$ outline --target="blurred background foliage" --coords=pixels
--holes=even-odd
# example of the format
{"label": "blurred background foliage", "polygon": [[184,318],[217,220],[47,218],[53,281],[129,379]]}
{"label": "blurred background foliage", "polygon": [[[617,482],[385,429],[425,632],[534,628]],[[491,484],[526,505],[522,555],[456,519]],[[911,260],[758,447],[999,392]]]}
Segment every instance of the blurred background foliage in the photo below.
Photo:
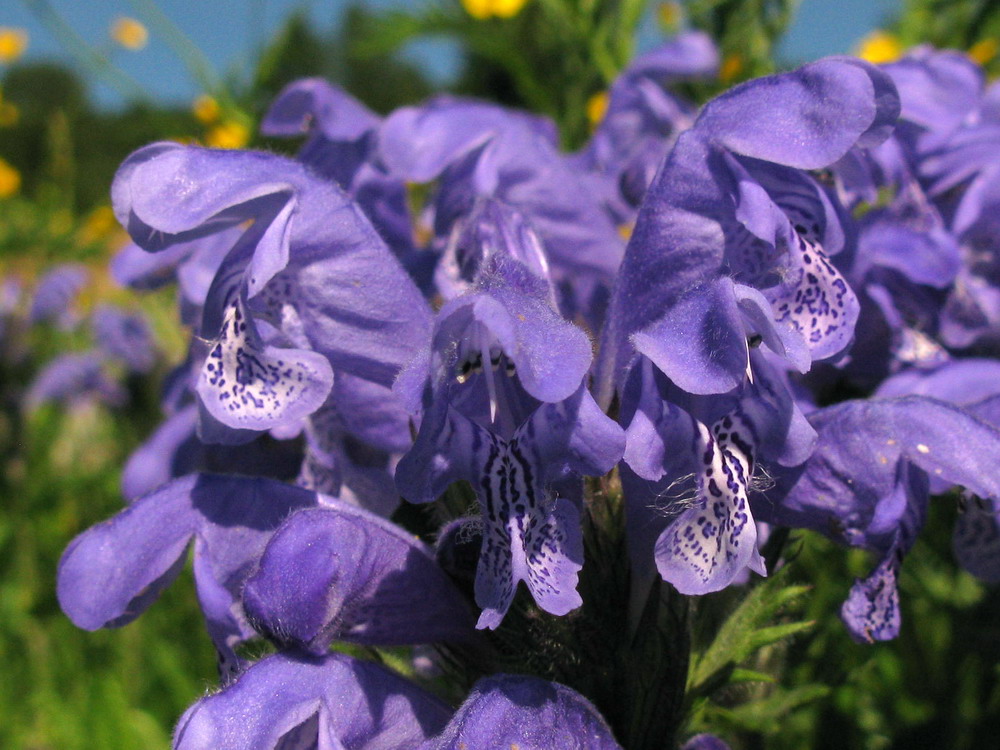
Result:
{"label": "blurred background foliage", "polygon": [[[449,90],[543,113],[557,121],[566,147],[578,147],[591,131],[602,93],[634,55],[640,30],[664,36],[690,27],[713,35],[723,54],[719,79],[683,90],[698,102],[743,79],[775,71],[778,46],[794,15],[796,0],[691,0],[685,3],[618,0],[436,0],[411,10],[352,5],[333,34],[318,31],[303,14],[294,14],[269,38],[246,84],[217,77],[147,0],[153,33],[173,34],[179,58],[205,86],[204,94],[188,107],[164,106],[140,90],[125,108],[109,112],[93,105],[80,72],[64,66],[21,59],[27,40],[15,29],[0,29],[0,260],[3,278],[15,278],[28,289],[49,265],[69,259],[87,264],[91,281],[78,304],[84,311],[105,300],[141,308],[151,322],[162,355],[152,375],[126,379],[127,401],[118,407],[93,402],[26,412],[20,404],[27,385],[52,356],[84,347],[81,333],[47,325],[5,327],[0,335],[0,658],[0,748],[152,748],[168,746],[171,727],[185,707],[216,683],[214,661],[188,578],[173,586],[147,614],[121,631],[83,633],[61,615],[53,591],[58,557],[72,537],[120,509],[119,476],[126,457],[159,422],[158,388],[169,367],[182,359],[184,343],[169,290],[137,298],[112,284],[107,263],[126,238],[109,212],[108,191],[114,171],[129,151],[164,137],[222,147],[254,146],[287,151],[294,146],[255,136],[256,124],[279,89],[297,77],[320,75],[338,83],[379,113],[423,99],[436,88],[430,76],[402,53],[411,41],[431,34],[458,42],[463,62]],[[715,731],[737,748],[966,748],[995,746],[1000,729],[1000,598],[954,565],[949,542],[955,502],[943,497],[901,575],[904,634],[895,642],[863,647],[850,641],[836,614],[853,578],[866,572],[872,561],[809,534],[793,534],[787,584],[810,586],[767,615],[771,624],[812,623],[749,652],[741,673],[693,707],[689,731]],[[1000,5],[993,0],[905,0],[902,12],[865,40],[859,52],[871,60],[885,61],[922,42],[966,50],[993,74],[999,73]],[[700,601],[695,622],[710,628],[744,593],[723,592]],[[117,45],[143,45],[149,32],[139,21],[113,31]],[[83,50],[99,72],[115,78],[106,56]],[[31,2],[43,15],[54,11],[44,3]]]}

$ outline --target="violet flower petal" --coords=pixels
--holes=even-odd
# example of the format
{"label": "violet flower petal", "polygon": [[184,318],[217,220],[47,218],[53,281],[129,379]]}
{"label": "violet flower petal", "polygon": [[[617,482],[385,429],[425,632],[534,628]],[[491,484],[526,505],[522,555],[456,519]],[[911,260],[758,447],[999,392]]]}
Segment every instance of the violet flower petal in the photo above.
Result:
{"label": "violet flower petal", "polygon": [[87,630],[125,625],[140,615],[180,571],[189,542],[196,537],[196,582],[213,640],[224,657],[234,661],[233,645],[253,634],[237,605],[243,582],[273,532],[290,511],[316,504],[318,495],[272,480],[258,478],[191,475],[175,480],[134,503],[114,517],[87,530],[72,541],[60,560],[57,588],[60,605],[74,623]]}
{"label": "violet flower petal", "polygon": [[100,305],[90,319],[95,341],[106,355],[124,362],[132,372],[141,373],[148,372],[153,366],[156,357],[151,332],[145,318],[138,313],[128,313],[109,305]]}
{"label": "violet flower petal", "polygon": [[86,268],[79,264],[62,264],[47,272],[41,279],[35,289],[29,312],[29,322],[35,323],[58,318],[64,318],[71,303],[85,283],[87,278]]}
{"label": "violet flower petal", "polygon": [[884,550],[892,543],[895,525],[886,519],[901,518],[902,501],[896,503],[901,465],[908,464],[918,468],[934,479],[962,486],[978,496],[988,498],[1000,497],[1000,482],[993,468],[1000,463],[1000,431],[960,408],[922,395],[891,399],[847,402],[815,412],[808,417],[820,436],[813,456],[804,464],[801,475],[784,498],[755,506],[771,516],[762,520],[792,527],[815,529],[844,543]]}
{"label": "violet flower petal", "polygon": [[688,739],[681,748],[680,750],[730,750],[729,746],[723,741],[711,734],[698,734]]}
{"label": "violet flower petal", "polygon": [[255,628],[282,645],[297,645],[321,655],[334,640],[386,646],[470,639],[475,632],[468,605],[436,563],[430,550],[402,529],[368,512],[329,498],[323,507],[296,512],[277,530],[263,553],[258,569],[247,581],[243,590],[244,607]]}
{"label": "violet flower petal", "polygon": [[307,78],[295,81],[285,86],[272,103],[260,126],[261,132],[266,135],[287,137],[302,135],[315,128],[328,140],[338,142],[357,140],[379,125],[379,117],[339,87],[321,78]]}
{"label": "violet flower petal", "polygon": [[743,382],[748,364],[748,350],[742,315],[737,304],[732,281],[727,278],[719,278],[705,286],[690,290],[661,318],[632,336],[632,341],[637,351],[647,357],[678,386],[689,392],[699,394],[722,393],[733,389]]}
{"label": "violet flower petal", "polygon": [[379,133],[379,147],[381,157],[391,173],[413,182],[428,182],[439,176],[444,169],[472,149],[508,131],[517,133],[519,137],[537,138],[553,147],[558,141],[557,131],[551,121],[534,115],[505,109],[496,105],[444,96],[439,96],[420,107],[406,107],[398,109],[384,121]]}
{"label": "violet flower petal", "polygon": [[[269,288],[270,303],[276,298],[294,305],[302,333],[312,349],[326,356],[335,368],[389,386],[401,365],[413,356],[414,343],[430,322],[429,310],[418,291],[358,206],[338,188],[316,177],[302,164],[267,153],[219,151],[159,143],[136,152],[121,166],[112,189],[116,213],[139,243],[150,251],[242,225],[248,218],[255,221],[240,238],[209,291],[201,336],[210,339],[218,335],[235,290],[245,289],[246,299],[255,302],[259,293]],[[283,269],[282,279],[273,279]]]}
{"label": "violet flower petal", "polygon": [[840,615],[853,639],[860,643],[873,643],[877,641],[891,640],[898,636],[901,625],[901,618],[897,585],[897,575],[899,562],[896,550],[892,549],[867,578],[856,580],[847,599],[842,606]]}
{"label": "violet flower petal", "polygon": [[437,699],[383,667],[335,653],[316,659],[298,659],[281,653],[260,660],[223,691],[199,700],[183,714],[175,731],[173,750],[289,750],[306,746],[330,750],[413,750],[426,738],[438,732],[448,719],[449,709]]}
{"label": "violet flower petal", "polygon": [[420,746],[420,750],[462,750],[466,748],[500,748],[517,747],[529,750],[556,748],[568,750],[621,750],[607,724],[590,702],[571,689],[560,684],[520,675],[496,675],[477,682],[468,698],[459,709],[440,735]]}
{"label": "violet flower petal", "polygon": [[856,143],[871,147],[884,140],[899,114],[899,100],[889,77],[873,66],[856,59],[834,57],[808,64],[795,71],[753,80],[722,94],[706,106],[695,126],[714,143],[738,154],[803,169],[822,168],[839,159]]}

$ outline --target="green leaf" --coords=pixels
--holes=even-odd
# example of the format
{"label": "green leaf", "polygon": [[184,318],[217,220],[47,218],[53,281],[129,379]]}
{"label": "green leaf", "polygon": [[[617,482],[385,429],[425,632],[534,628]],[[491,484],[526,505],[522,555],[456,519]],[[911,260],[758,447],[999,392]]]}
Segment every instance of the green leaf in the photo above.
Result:
{"label": "green leaf", "polygon": [[771,675],[753,670],[742,668],[735,668],[729,676],[729,684],[756,682],[773,683],[777,680]]}
{"label": "green leaf", "polygon": [[742,731],[759,732],[763,734],[774,734],[781,730],[780,720],[803,705],[816,701],[829,695],[831,690],[828,686],[811,684],[789,689],[777,689],[765,698],[748,702],[731,709],[713,708],[706,716],[715,725],[723,724]]}
{"label": "green leaf", "polygon": [[755,587],[727,618],[708,647],[693,659],[688,681],[688,690],[692,697],[708,695],[731,681],[737,666],[743,663],[762,647],[776,643],[812,627],[813,622],[772,623],[782,609],[796,603],[811,587],[800,585],[787,585],[783,571]]}
{"label": "green leaf", "polygon": [[751,645],[751,653],[765,646],[774,644],[801,632],[805,632],[815,626],[815,621],[800,621],[790,623],[772,626],[761,629],[752,634],[750,641]]}

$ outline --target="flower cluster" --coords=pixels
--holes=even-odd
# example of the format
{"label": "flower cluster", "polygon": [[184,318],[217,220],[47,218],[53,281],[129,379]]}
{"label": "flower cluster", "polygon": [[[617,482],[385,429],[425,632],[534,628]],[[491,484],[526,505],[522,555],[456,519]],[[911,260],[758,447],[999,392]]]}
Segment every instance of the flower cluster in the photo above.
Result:
{"label": "flower cluster", "polygon": [[84,335],[92,344],[88,350],[60,353],[43,366],[28,385],[22,400],[25,407],[34,409],[47,402],[59,402],[73,406],[96,402],[118,407],[129,399],[124,383],[128,377],[150,373],[156,363],[158,355],[148,322],[141,313],[128,311],[114,305],[100,304],[84,316],[75,302],[88,278],[88,270],[80,264],[68,263],[54,267],[39,280],[31,295],[27,294],[20,279],[13,275],[6,277],[0,286],[0,348],[6,364],[12,368],[28,364],[32,329],[53,326],[66,336]]}
{"label": "flower cluster", "polygon": [[[809,528],[878,555],[872,574],[852,587],[840,615],[858,640],[892,639],[901,621],[895,577],[926,516],[930,496],[960,486],[966,509],[955,532],[957,560],[986,580],[1000,580],[1000,442],[996,350],[1000,337],[1000,239],[993,206],[1000,201],[1000,94],[967,58],[926,49],[880,68],[854,58],[831,58],[732,88],[698,110],[666,89],[673,80],[712,74],[718,57],[707,38],[691,33],[635,61],[612,87],[606,114],[581,152],[562,153],[549,120],[482,102],[442,96],[381,118],[325,80],[301,80],[282,91],[262,123],[265,135],[305,138],[297,157],[161,143],[138,150],[121,165],[112,189],[115,213],[134,241],[114,260],[116,278],[138,289],[176,281],[182,320],[193,329],[189,354],[166,382],[163,424],[131,458],[122,477],[128,508],[74,540],[60,564],[58,592],[64,611],[83,628],[116,627],[136,619],[178,575],[193,541],[194,584],[220,661],[222,689],[192,705],[175,730],[176,748],[401,747],[670,747],[680,720],[668,714],[660,737],[640,743],[609,664],[578,667],[599,596],[621,603],[622,635],[641,629],[651,590],[703,596],[766,574],[782,559],[780,541],[764,546],[768,527]],[[330,650],[334,642],[376,647],[441,644],[431,659],[418,650],[411,673],[445,669],[465,686],[457,711],[422,686],[380,665]],[[600,591],[608,544],[621,523],[622,591]],[[547,636],[566,663],[537,664],[526,651],[539,631]],[[261,637],[277,652],[254,662],[240,644]],[[699,734],[685,748],[722,748],[719,739]],[[588,669],[612,685],[576,678]]]}

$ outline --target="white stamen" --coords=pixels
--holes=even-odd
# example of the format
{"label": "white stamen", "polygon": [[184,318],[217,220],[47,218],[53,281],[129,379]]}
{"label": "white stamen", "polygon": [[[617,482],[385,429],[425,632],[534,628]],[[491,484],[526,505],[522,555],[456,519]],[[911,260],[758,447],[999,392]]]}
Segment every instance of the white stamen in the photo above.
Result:
{"label": "white stamen", "polygon": [[480,345],[482,354],[483,370],[485,377],[489,396],[490,412],[490,419],[491,423],[496,422],[497,404],[497,392],[494,377],[494,368],[485,363],[491,362],[490,352],[484,336]]}

